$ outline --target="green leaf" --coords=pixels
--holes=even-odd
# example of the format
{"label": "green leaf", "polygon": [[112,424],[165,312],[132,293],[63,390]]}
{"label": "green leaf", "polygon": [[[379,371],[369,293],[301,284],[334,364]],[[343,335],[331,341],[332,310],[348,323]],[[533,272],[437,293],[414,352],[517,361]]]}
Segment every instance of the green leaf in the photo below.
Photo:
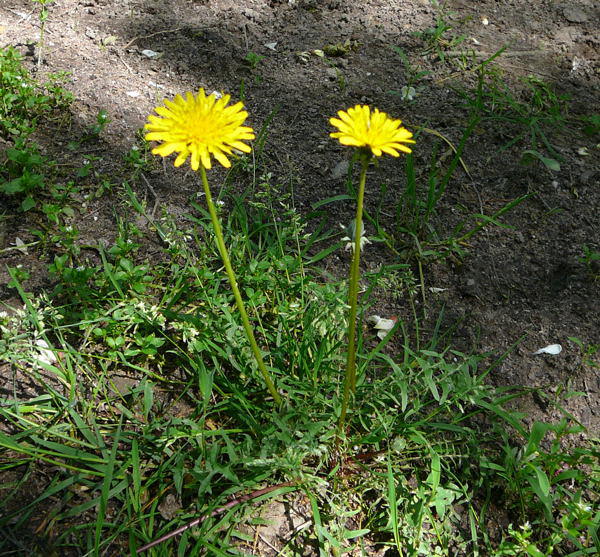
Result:
{"label": "green leaf", "polygon": [[343,537],[346,539],[351,539],[360,537],[365,535],[371,531],[370,529],[364,528],[366,529],[352,530],[348,530],[344,532]]}
{"label": "green leaf", "polygon": [[550,492],[550,483],[548,478],[545,472],[540,468],[533,464],[528,465],[535,471],[537,482],[532,482],[533,478],[530,479],[530,483],[542,494],[544,498],[547,498]]}
{"label": "green leaf", "polygon": [[27,196],[21,203],[21,208],[23,212],[25,212],[35,207],[36,203],[32,196]]}
{"label": "green leaf", "polygon": [[525,453],[526,455],[530,455],[538,449],[540,443],[546,434],[548,430],[552,428],[551,424],[540,422],[535,422],[532,427],[529,438]]}
{"label": "green leaf", "polygon": [[535,158],[541,162],[549,169],[553,171],[560,171],[560,163],[555,159],[543,156],[542,154],[537,151],[533,150],[527,150],[523,152],[521,160],[522,164],[529,165]]}
{"label": "green leaf", "polygon": [[352,200],[355,198],[347,194],[342,194],[334,196],[319,201],[313,204],[312,207],[313,210],[323,206],[329,204],[340,201]]}
{"label": "green leaf", "polygon": [[427,478],[425,482],[430,486],[433,494],[434,494],[438,488],[440,482],[441,476],[441,464],[440,455],[433,451],[431,453],[431,471]]}
{"label": "green leaf", "polygon": [[536,546],[532,544],[528,544],[526,548],[527,554],[531,557],[546,557],[547,554],[539,550]]}

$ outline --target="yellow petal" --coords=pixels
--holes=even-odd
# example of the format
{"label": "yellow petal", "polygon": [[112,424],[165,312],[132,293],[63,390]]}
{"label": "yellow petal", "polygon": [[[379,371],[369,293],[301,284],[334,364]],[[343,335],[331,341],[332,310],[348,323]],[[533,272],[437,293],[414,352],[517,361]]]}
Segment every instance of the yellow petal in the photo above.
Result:
{"label": "yellow petal", "polygon": [[156,107],[155,114],[150,114],[144,127],[147,132],[145,136],[148,141],[158,141],[163,143],[151,151],[162,156],[168,156],[175,152],[179,153],[175,161],[176,166],[182,165],[189,157],[192,169],[197,170],[201,163],[206,169],[211,168],[211,156],[224,166],[229,167],[232,165],[227,157],[233,149],[243,152],[250,152],[252,148],[243,141],[255,139],[254,129],[243,125],[248,115],[241,102],[228,106],[230,95],[223,95],[219,100],[215,94],[207,95],[201,87],[195,95],[190,92],[180,95],[176,95],[173,100],[165,99],[163,105]]}
{"label": "yellow petal", "polygon": [[405,152],[412,152],[404,143],[415,143],[411,132],[401,127],[402,121],[398,119],[392,119],[385,113],[376,108],[372,110],[368,105],[356,105],[345,111],[340,110],[337,114],[339,118],[330,118],[329,123],[340,131],[330,133],[330,137],[337,139],[343,145],[358,147],[368,147],[374,156],[378,157],[385,153],[395,157],[399,156],[398,150]]}

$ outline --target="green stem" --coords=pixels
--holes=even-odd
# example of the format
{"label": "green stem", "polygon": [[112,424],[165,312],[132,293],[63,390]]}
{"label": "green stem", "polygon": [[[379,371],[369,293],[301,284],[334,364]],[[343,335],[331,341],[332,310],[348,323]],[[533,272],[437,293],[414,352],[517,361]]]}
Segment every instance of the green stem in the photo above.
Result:
{"label": "green stem", "polygon": [[362,228],[363,204],[367,170],[371,157],[370,153],[364,152],[361,158],[361,172],[359,182],[355,223],[354,247],[350,273],[349,298],[348,348],[345,379],[341,412],[338,427],[339,431],[342,432],[348,408],[350,396],[355,391],[356,385],[356,322],[358,299],[358,292],[360,273],[360,258],[361,248],[360,244]]}
{"label": "green stem", "polygon": [[241,296],[223,237],[222,230],[212,198],[206,174],[205,168],[200,164],[202,181],[209,211],[219,250],[235,299],[238,310],[241,316],[244,329],[260,371],[270,393],[278,405],[282,404],[282,400],[267,369],[258,346]]}

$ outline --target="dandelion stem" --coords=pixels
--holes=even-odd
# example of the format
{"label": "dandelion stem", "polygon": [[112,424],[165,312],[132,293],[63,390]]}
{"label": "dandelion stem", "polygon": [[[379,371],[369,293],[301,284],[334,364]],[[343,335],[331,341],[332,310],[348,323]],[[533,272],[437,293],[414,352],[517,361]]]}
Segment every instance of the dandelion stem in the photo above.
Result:
{"label": "dandelion stem", "polygon": [[270,393],[273,397],[277,405],[281,404],[282,400],[266,367],[256,340],[241,296],[223,237],[222,230],[212,198],[204,166],[200,165],[201,176],[207,203],[220,254],[233,292],[238,310],[241,316],[244,329],[260,371]]}
{"label": "dandelion stem", "polygon": [[363,203],[367,170],[371,157],[369,152],[364,151],[361,156],[361,170],[357,200],[353,249],[353,257],[351,265],[349,291],[348,346],[346,369],[342,405],[338,428],[342,433],[349,403],[350,395],[354,393],[356,386],[356,323],[358,299],[358,291],[360,272],[360,261],[363,209]]}

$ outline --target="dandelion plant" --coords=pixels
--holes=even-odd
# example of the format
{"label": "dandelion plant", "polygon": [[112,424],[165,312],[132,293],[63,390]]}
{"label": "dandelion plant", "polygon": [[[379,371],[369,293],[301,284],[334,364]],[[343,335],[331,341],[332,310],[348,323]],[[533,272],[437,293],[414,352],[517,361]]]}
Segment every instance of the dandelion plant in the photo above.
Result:
{"label": "dandelion plant", "polygon": [[177,95],[173,101],[165,99],[164,106],[155,107],[156,115],[150,115],[145,128],[148,132],[145,137],[149,141],[163,142],[153,149],[151,153],[166,157],[176,152],[178,154],[173,164],[177,167],[183,165],[189,158],[192,170],[200,172],[205,195],[218,248],[229,280],[248,340],[260,371],[270,393],[277,404],[281,404],[281,398],[267,369],[253,332],[230,260],[207,178],[206,170],[211,168],[212,156],[223,166],[228,168],[232,165],[229,159],[234,150],[246,153],[251,152],[251,147],[244,142],[256,138],[253,129],[243,125],[248,115],[241,102],[228,106],[230,95],[208,94],[201,88],[196,96],[189,92],[184,97]]}
{"label": "dandelion plant", "polygon": [[415,143],[412,133],[402,126],[401,120],[393,119],[376,108],[372,111],[368,105],[358,105],[345,111],[338,111],[339,118],[330,118],[330,124],[339,130],[329,134],[343,145],[355,147],[359,150],[358,156],[361,164],[354,231],[353,254],[350,272],[349,293],[349,314],[347,359],[341,412],[339,422],[339,430],[342,432],[348,408],[349,400],[356,387],[356,323],[360,269],[361,238],[363,211],[363,204],[367,170],[372,157],[381,157],[384,153],[396,157],[400,155],[399,151],[410,154],[411,150],[406,144]]}

